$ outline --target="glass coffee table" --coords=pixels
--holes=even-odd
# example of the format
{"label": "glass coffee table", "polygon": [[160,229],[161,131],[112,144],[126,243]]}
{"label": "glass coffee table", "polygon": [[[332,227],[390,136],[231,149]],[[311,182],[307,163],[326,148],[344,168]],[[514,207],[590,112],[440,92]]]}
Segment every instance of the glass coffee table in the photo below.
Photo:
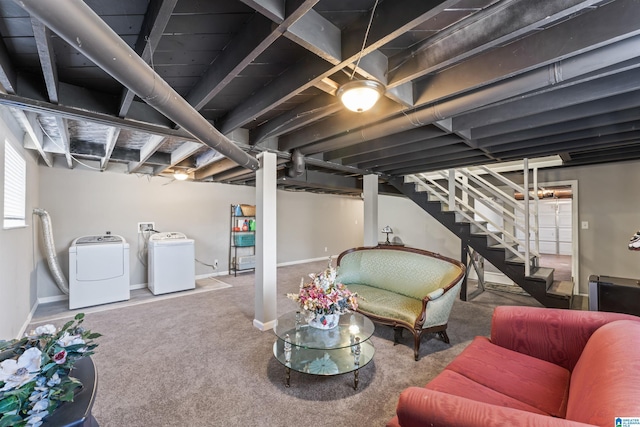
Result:
{"label": "glass coffee table", "polygon": [[354,372],[354,389],[357,389],[359,381],[359,369],[368,364],[373,358],[375,350],[370,338],[374,331],[374,324],[366,317],[358,313],[347,313],[340,316],[339,325],[332,329],[324,330],[309,327],[302,312],[290,312],[278,318],[277,325],[274,330],[278,338],[273,346],[274,355],[279,362],[285,366],[285,386],[290,387],[290,370],[313,375],[330,376]]}

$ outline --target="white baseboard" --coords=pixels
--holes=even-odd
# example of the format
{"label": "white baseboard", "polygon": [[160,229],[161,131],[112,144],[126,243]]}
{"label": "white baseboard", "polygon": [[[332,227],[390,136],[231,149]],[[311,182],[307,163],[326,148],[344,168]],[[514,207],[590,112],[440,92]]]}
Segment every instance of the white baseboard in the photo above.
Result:
{"label": "white baseboard", "polygon": [[215,271],[217,272],[203,274],[201,275],[196,275],[196,280],[210,278],[224,275],[228,275],[230,273],[227,271]]}
{"label": "white baseboard", "polygon": [[60,301],[67,300],[68,300],[68,295],[60,294],[62,295],[57,295],[53,296],[45,297],[38,298],[37,302],[38,304],[42,304]]}
{"label": "white baseboard", "polygon": [[21,328],[17,336],[16,335],[16,339],[19,339],[23,337],[29,324],[30,324],[34,314],[39,304],[39,303],[38,299],[33,306],[31,310]]}
{"label": "white baseboard", "polygon": [[280,267],[293,265],[306,263],[319,261],[326,260],[327,260],[327,262],[330,257],[332,259],[338,257],[335,255],[330,255],[326,256],[312,259],[299,260],[293,261],[277,264],[277,267]]}
{"label": "white baseboard", "polygon": [[[196,280],[205,279],[218,276],[219,275],[225,275],[229,273],[225,271],[220,271],[222,272],[209,273],[200,275],[196,275],[195,278]],[[142,283],[138,284],[134,284],[130,285],[130,290],[134,290],[147,288],[148,287],[148,283]]]}
{"label": "white baseboard", "polygon": [[273,329],[277,324],[277,320],[270,321],[264,323],[254,318],[253,323],[254,327],[255,327],[261,331],[267,331]]}

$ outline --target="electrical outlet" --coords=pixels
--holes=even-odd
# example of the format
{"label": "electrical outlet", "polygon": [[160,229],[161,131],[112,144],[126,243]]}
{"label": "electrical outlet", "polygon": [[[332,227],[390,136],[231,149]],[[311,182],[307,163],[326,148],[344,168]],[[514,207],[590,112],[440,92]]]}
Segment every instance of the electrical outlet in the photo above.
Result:
{"label": "electrical outlet", "polygon": [[153,222],[139,222],[138,225],[138,233],[150,232],[151,231],[155,229],[155,223]]}
{"label": "electrical outlet", "polygon": [[214,261],[214,269],[218,269],[218,261],[216,258]]}
{"label": "electrical outlet", "polygon": [[328,249],[326,246],[324,249],[324,252],[327,252],[328,250]]}

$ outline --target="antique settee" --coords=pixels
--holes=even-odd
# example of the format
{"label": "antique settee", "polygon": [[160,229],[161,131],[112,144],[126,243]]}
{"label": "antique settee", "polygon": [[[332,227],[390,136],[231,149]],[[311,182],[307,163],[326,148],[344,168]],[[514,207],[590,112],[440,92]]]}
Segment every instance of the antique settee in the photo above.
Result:
{"label": "antique settee", "polygon": [[418,360],[420,341],[424,333],[437,333],[445,342],[449,342],[446,331],[449,316],[453,303],[457,296],[465,273],[465,266],[457,261],[428,251],[400,246],[384,246],[363,247],[346,250],[339,255],[337,263],[338,280],[360,296],[358,311],[379,323],[389,325],[396,329],[395,341],[400,340],[402,328],[408,329],[414,335],[414,358]]}
{"label": "antique settee", "polygon": [[492,321],[491,338],[477,337],[443,371],[424,387],[410,387],[401,393],[394,418],[388,422],[387,427],[447,426],[615,426],[614,419],[621,417],[640,417],[640,317],[622,314],[527,307],[510,307],[502,306],[495,309]]}

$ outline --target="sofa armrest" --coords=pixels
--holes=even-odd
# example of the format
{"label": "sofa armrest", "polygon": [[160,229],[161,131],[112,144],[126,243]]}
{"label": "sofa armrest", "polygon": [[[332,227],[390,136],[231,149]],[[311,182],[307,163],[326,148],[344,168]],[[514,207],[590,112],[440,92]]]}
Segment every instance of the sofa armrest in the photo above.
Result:
{"label": "sofa armrest", "polygon": [[556,364],[572,371],[586,344],[593,332],[603,325],[613,321],[626,319],[640,321],[640,317],[616,313],[543,308],[533,307],[499,306],[494,311],[491,332],[491,340],[494,344]]}
{"label": "sofa armrest", "polygon": [[397,417],[388,422],[387,427],[422,427],[426,426],[439,427],[457,426],[461,427],[522,426],[533,427],[537,426],[554,427],[586,427],[591,425],[505,407],[483,403],[449,394],[418,387],[409,387],[401,393],[397,407]]}

